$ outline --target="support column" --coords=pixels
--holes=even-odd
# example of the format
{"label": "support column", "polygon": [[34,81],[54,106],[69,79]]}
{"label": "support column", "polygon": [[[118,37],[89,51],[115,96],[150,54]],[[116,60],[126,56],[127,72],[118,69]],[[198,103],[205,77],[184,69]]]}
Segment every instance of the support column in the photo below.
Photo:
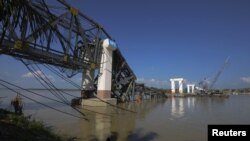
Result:
{"label": "support column", "polygon": [[183,80],[179,80],[179,93],[182,94],[183,92]]}
{"label": "support column", "polygon": [[171,93],[174,94],[175,92],[175,81],[172,79],[170,79],[171,83]]}
{"label": "support column", "polygon": [[187,85],[187,92],[189,95],[190,91],[190,85]]}
{"label": "support column", "polygon": [[[114,42],[108,39],[104,39],[102,45],[103,49],[101,59],[100,71],[100,75],[98,79],[97,93],[97,97],[99,98],[94,98],[86,99],[81,102],[82,107],[83,106],[87,105],[88,106],[106,106],[109,104],[107,103],[114,105],[118,102],[117,101],[115,98],[111,98],[111,93],[112,75],[112,68],[113,52],[116,48],[116,46]],[[88,86],[87,84],[86,86]],[[91,75],[91,72],[90,73]]]}
{"label": "support column", "polygon": [[[194,93],[194,89],[195,85],[193,84],[187,84],[187,93]],[[191,86],[191,90],[190,88]]]}
{"label": "support column", "polygon": [[187,93],[190,93],[190,85],[187,85]]}
{"label": "support column", "polygon": [[192,92],[190,93],[194,93],[194,86],[196,85],[192,85],[191,88]]}
{"label": "support column", "polygon": [[97,97],[101,98],[102,99],[107,98],[111,98],[111,93],[112,75],[112,68],[113,52],[115,49],[115,43],[108,39],[105,39],[103,42],[103,52],[101,60],[100,75],[99,79],[98,80]]}

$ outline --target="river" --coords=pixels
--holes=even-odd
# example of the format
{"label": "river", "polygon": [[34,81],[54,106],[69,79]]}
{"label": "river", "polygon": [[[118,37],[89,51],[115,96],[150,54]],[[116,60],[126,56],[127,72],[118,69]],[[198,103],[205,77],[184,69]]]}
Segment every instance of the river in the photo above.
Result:
{"label": "river", "polygon": [[[170,97],[166,99],[151,100],[147,100],[140,103],[132,102],[131,103],[119,104],[118,106],[135,111],[138,113],[133,113],[112,107],[91,107],[87,106],[83,108],[103,113],[108,114],[108,115],[99,114],[84,110],[81,111],[86,114],[88,121],[63,114],[47,108],[24,98],[24,109],[26,115],[32,115],[32,118],[43,121],[46,125],[50,126],[56,132],[62,135],[67,135],[77,137],[78,140],[100,141],[105,140],[109,135],[114,140],[122,141],[126,140],[139,141],[207,141],[207,124],[250,124],[250,95],[230,95],[230,97]],[[77,115],[79,115],[76,111],[69,107],[49,100],[20,91],[20,92],[41,102],[67,112]],[[0,97],[5,97],[1,99],[0,105],[2,108],[11,109],[8,101],[16,95],[9,91],[1,89],[0,92]],[[47,90],[35,90],[37,93],[52,97]],[[80,91],[69,91],[67,92],[78,97]],[[65,97],[69,99],[71,97]]]}

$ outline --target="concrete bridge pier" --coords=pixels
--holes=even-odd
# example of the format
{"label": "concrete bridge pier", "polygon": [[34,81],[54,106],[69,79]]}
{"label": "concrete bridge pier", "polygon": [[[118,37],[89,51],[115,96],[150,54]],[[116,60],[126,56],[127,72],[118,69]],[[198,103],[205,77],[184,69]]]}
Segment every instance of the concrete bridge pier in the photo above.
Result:
{"label": "concrete bridge pier", "polygon": [[182,78],[173,78],[175,79],[170,79],[171,85],[171,90],[172,94],[176,93],[175,88],[175,82],[178,82],[179,86],[179,93],[182,94],[183,92],[183,83],[184,79]]}
{"label": "concrete bridge pier", "polygon": [[[187,84],[187,93],[192,93],[193,94],[194,93],[194,89],[195,85],[193,84]],[[191,89],[190,90],[190,88],[191,88]]]}
{"label": "concrete bridge pier", "polygon": [[[102,45],[103,49],[102,53],[100,69],[100,75],[98,79],[97,92],[97,97],[99,98],[94,98],[82,101],[82,105],[99,106],[105,106],[109,105],[105,102],[107,102],[114,105],[118,102],[117,101],[115,98],[111,98],[112,77],[112,68],[113,52],[116,48],[116,44],[112,40],[106,39],[104,39]],[[89,88],[91,87],[87,87],[85,88]]]}
{"label": "concrete bridge pier", "polygon": [[103,52],[101,60],[100,71],[100,76],[98,80],[97,95],[98,97],[103,99],[110,98],[111,98],[111,93],[112,75],[112,66],[113,56],[113,52],[116,48],[111,45],[113,43],[109,43],[112,41],[107,39],[103,41]]}

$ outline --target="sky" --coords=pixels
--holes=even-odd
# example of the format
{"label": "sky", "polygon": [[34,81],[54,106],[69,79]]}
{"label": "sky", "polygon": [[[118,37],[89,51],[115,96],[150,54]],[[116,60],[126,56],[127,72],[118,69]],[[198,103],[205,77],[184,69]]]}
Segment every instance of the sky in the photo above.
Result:
{"label": "sky", "polygon": [[[230,56],[229,63],[215,84],[215,88],[241,88],[250,87],[250,5],[250,1],[246,0],[150,0],[72,0],[68,1],[82,12],[101,24],[116,42],[123,55],[134,72],[137,76],[138,82],[142,82],[149,86],[168,88],[170,87],[169,78],[181,77],[185,79],[187,83],[197,83],[205,78],[212,80],[223,64],[226,58]],[[28,75],[28,71],[21,63],[14,59],[4,55],[0,55],[0,62],[1,66],[0,73],[0,78],[21,84],[27,87],[38,87],[33,77]],[[49,71],[44,72],[60,87],[69,87]],[[80,84],[80,74],[72,78]]]}

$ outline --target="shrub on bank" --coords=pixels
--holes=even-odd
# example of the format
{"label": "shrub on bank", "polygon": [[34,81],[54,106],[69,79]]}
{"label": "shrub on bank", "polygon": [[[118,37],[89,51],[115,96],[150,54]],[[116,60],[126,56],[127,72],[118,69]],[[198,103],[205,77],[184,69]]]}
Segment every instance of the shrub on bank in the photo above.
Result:
{"label": "shrub on bank", "polygon": [[33,120],[29,117],[26,117],[22,115],[15,115],[14,113],[1,109],[0,110],[0,140],[3,141],[46,141],[61,141],[62,139],[57,135],[53,133],[49,127],[47,127],[41,122]]}

